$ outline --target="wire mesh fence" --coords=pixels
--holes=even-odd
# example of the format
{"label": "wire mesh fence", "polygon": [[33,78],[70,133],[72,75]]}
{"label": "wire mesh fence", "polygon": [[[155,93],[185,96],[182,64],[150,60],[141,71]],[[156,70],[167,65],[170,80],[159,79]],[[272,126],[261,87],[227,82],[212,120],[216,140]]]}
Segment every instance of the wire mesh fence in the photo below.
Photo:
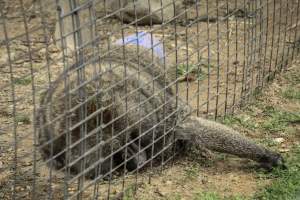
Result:
{"label": "wire mesh fence", "polygon": [[277,72],[284,70],[299,52],[299,0],[289,0],[149,0],[0,0],[0,125],[0,189],[0,199],[121,199],[127,191],[138,189],[140,182],[151,182],[153,174],[159,173],[174,160],[181,150],[177,147],[173,129],[187,116],[192,115],[203,116],[214,119],[231,113],[251,100]]}

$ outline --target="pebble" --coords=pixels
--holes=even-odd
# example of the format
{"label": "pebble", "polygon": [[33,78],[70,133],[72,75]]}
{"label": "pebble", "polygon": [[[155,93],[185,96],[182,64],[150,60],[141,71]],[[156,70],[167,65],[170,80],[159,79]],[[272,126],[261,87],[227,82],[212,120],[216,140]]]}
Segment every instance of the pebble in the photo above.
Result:
{"label": "pebble", "polygon": [[279,150],[280,153],[285,153],[291,151],[289,149],[285,149],[282,148],[280,149]]}
{"label": "pebble", "polygon": [[276,143],[279,144],[280,144],[284,142],[286,140],[283,138],[276,138],[272,140]]}
{"label": "pebble", "polygon": [[166,181],[167,186],[168,185],[172,185],[172,181]]}

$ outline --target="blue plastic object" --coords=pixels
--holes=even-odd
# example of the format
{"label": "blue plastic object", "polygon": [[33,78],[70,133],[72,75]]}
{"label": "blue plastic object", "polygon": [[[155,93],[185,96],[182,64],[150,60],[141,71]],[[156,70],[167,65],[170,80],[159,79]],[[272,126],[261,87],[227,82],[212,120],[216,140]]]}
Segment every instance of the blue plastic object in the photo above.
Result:
{"label": "blue plastic object", "polygon": [[157,38],[153,37],[151,42],[151,34],[146,32],[138,32],[138,34],[134,34],[124,37],[124,42],[123,39],[118,39],[116,42],[117,45],[139,45],[147,49],[149,49],[153,48],[154,53],[160,58],[163,59],[165,54],[164,55],[164,50],[163,45]]}

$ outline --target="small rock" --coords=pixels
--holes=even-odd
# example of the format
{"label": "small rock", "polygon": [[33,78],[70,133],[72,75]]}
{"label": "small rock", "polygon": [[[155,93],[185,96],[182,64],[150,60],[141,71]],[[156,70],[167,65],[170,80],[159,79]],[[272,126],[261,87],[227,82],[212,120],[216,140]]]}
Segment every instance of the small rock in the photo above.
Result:
{"label": "small rock", "polygon": [[24,191],[26,189],[20,186],[16,186],[15,189],[17,192]]}
{"label": "small rock", "polygon": [[111,194],[115,194],[113,195],[117,194],[117,191],[114,187],[111,192]]}
{"label": "small rock", "polygon": [[5,54],[2,56],[1,54],[0,60],[0,64],[7,63],[8,61],[8,56],[9,55]]}
{"label": "small rock", "polygon": [[18,65],[20,64],[23,64],[27,61],[29,60],[20,59],[18,59],[13,62]]}
{"label": "small rock", "polygon": [[52,53],[59,52],[59,48],[56,46],[52,44],[50,45],[49,45],[48,49],[50,53]]}
{"label": "small rock", "polygon": [[39,54],[41,55],[45,55],[46,53],[46,48],[42,48],[41,50],[40,48]]}
{"label": "small rock", "polygon": [[73,192],[76,191],[76,188],[72,187],[69,187],[68,190],[69,192]]}
{"label": "small rock", "polygon": [[18,45],[16,48],[16,50],[19,50],[24,52],[28,52],[28,47],[23,45]]}
{"label": "small rock", "polygon": [[168,185],[172,185],[172,181],[166,181],[167,186]]}
{"label": "small rock", "polygon": [[278,150],[280,151],[279,152],[281,153],[285,153],[291,151],[288,149],[282,148]]}
{"label": "small rock", "polygon": [[23,64],[24,69],[25,68],[29,68],[30,70],[31,66],[31,63],[27,62]]}
{"label": "small rock", "polygon": [[276,143],[279,144],[280,144],[284,142],[286,140],[283,138],[276,138],[272,140]]}

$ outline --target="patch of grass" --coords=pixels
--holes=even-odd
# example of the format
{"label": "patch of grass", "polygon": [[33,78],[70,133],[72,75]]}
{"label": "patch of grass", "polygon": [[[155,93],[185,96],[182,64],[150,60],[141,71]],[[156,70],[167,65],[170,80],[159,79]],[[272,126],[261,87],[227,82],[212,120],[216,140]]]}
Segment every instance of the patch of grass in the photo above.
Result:
{"label": "patch of grass", "polygon": [[190,65],[188,66],[185,64],[180,64],[179,66],[178,64],[177,70],[177,74],[180,76],[186,75],[189,71],[190,72],[197,70],[197,69],[194,65]]}
{"label": "patch of grass", "polygon": [[254,130],[258,128],[258,124],[255,123],[250,117],[251,116],[245,116],[239,115],[241,116],[226,115],[221,122],[226,125],[231,125],[235,124],[241,126],[250,130]]}
{"label": "patch of grass", "polygon": [[180,194],[176,193],[173,194],[166,199],[170,200],[181,200],[182,198]]}
{"label": "patch of grass", "polygon": [[211,68],[209,69],[216,67],[214,65],[206,63],[201,63],[201,66],[204,68]]}
{"label": "patch of grass", "polygon": [[270,74],[268,76],[268,81],[273,81],[275,77],[276,73],[275,75],[275,72],[270,72]]}
{"label": "patch of grass", "polygon": [[262,94],[262,88],[260,87],[256,87],[253,91],[253,96],[256,98],[260,97]]}
{"label": "patch of grass", "polygon": [[284,75],[284,78],[288,80],[289,80],[289,82],[293,85],[300,84],[300,79],[299,72],[297,73],[288,73]]}
{"label": "patch of grass", "polygon": [[198,75],[198,76],[197,80],[201,81],[205,79],[207,76],[205,73],[204,74],[202,70]]}
{"label": "patch of grass", "polygon": [[193,200],[221,200],[220,196],[218,194],[214,192],[202,192],[204,193],[199,193],[194,196]]}
{"label": "patch of grass", "polygon": [[199,173],[199,168],[196,164],[191,166],[190,166],[184,169],[185,173],[185,178],[188,179],[194,179],[198,177]]}
{"label": "patch of grass", "polygon": [[300,90],[298,90],[294,88],[289,88],[287,89],[282,92],[282,96],[285,98],[289,99],[293,99],[300,100]]}
{"label": "patch of grass", "polygon": [[131,186],[127,188],[124,193],[123,198],[125,200],[131,200],[135,199],[135,195],[134,186]]}
{"label": "patch of grass", "polygon": [[242,126],[242,127],[253,131],[257,129],[261,129],[265,131],[272,132],[278,132],[282,131],[283,132],[290,133],[294,131],[295,130],[290,127],[291,124],[296,123],[300,123],[300,112],[298,111],[292,112],[284,111],[276,109],[272,106],[259,105],[257,104],[262,110],[263,108],[264,121],[260,122],[259,123],[255,122],[255,117],[253,114],[254,111],[250,111],[252,112],[252,114],[240,115],[232,116],[234,115],[228,115],[224,117],[221,121],[223,124],[231,126],[234,125]]}
{"label": "patch of grass", "polygon": [[260,142],[268,147],[274,147],[275,145],[275,147],[279,144],[275,142],[274,139],[273,139],[269,137],[268,138],[262,139]]}
{"label": "patch of grass", "polygon": [[222,197],[218,194],[214,192],[205,192],[201,193],[198,193],[194,195],[193,200],[247,200],[247,198],[246,197],[238,196],[234,196],[224,197],[224,198]]}
{"label": "patch of grass", "polygon": [[[179,66],[178,64],[177,70],[177,74],[180,76],[182,76],[186,74],[187,70],[187,66],[184,64],[180,64]],[[188,68],[191,69],[191,67]]]}
{"label": "patch of grass", "polygon": [[272,132],[286,131],[291,123],[300,123],[300,112],[290,112],[278,110],[271,106],[267,106],[264,110],[264,114],[268,117],[261,125],[261,128],[267,131]]}
{"label": "patch of grass", "polygon": [[19,85],[29,85],[31,82],[31,78],[29,77],[24,77],[22,78],[15,78],[14,80],[14,84]]}
{"label": "patch of grass", "polygon": [[188,65],[188,66],[185,64],[180,64],[182,65],[178,65],[177,70],[177,74],[180,76],[185,76],[190,73],[191,74],[195,74],[193,75],[197,76],[197,80],[203,80],[205,79],[207,75],[201,70],[201,68],[200,66],[198,71],[198,66],[196,65]]}
{"label": "patch of grass", "polygon": [[230,196],[232,197],[227,197],[223,199],[225,200],[246,200],[250,199],[242,196]]}
{"label": "patch of grass", "polygon": [[30,124],[30,119],[27,115],[19,114],[20,115],[16,115],[16,122],[19,123]]}
{"label": "patch of grass", "polygon": [[298,146],[289,157],[287,160],[287,164],[288,168],[287,170],[278,170],[280,169],[275,170],[270,174],[265,176],[271,178],[275,178],[275,179],[272,184],[263,189],[261,192],[255,195],[254,199],[263,200],[293,200],[300,199],[300,146]]}

